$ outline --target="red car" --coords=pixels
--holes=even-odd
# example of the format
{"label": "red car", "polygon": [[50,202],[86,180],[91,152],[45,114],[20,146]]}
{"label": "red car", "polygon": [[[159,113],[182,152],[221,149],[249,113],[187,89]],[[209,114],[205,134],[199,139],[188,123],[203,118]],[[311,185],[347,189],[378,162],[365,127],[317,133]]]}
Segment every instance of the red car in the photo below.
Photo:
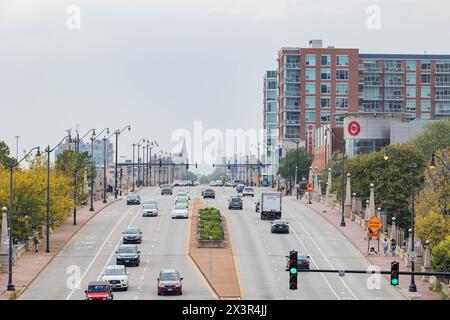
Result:
{"label": "red car", "polygon": [[113,298],[112,287],[110,283],[106,281],[96,281],[94,282],[90,282],[86,291],[85,289],[86,299],[87,300],[113,300]]}
{"label": "red car", "polygon": [[180,275],[177,270],[173,269],[165,269],[160,272],[158,279],[157,286],[157,295],[167,294],[171,294],[182,295],[182,282],[183,278]]}

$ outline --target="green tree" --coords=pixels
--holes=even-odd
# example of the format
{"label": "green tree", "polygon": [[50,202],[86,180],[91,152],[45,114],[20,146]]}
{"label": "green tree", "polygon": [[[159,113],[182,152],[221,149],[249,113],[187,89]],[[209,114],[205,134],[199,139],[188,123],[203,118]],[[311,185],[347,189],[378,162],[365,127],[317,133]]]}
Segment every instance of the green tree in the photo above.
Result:
{"label": "green tree", "polygon": [[432,248],[433,255],[432,258],[432,267],[433,271],[438,272],[450,272],[450,236],[448,236],[443,240],[439,243],[439,244]]}
{"label": "green tree", "polygon": [[4,141],[0,140],[0,165],[7,167],[9,166],[11,157],[9,156],[10,150],[8,146]]}
{"label": "green tree", "polygon": [[441,149],[445,149],[450,147],[450,119],[446,119],[433,122],[426,124],[424,132],[417,136],[412,140],[412,144],[417,147],[418,150],[423,153],[426,158],[429,159],[433,151]]}
{"label": "green tree", "polygon": [[298,153],[298,160],[297,157],[297,150],[295,149],[289,150],[284,157],[280,159],[280,164],[278,172],[283,178],[291,177],[293,182],[295,178],[296,167],[297,165],[297,173],[300,181],[302,176],[307,177],[312,161],[312,155],[306,152],[306,148],[299,148]]}

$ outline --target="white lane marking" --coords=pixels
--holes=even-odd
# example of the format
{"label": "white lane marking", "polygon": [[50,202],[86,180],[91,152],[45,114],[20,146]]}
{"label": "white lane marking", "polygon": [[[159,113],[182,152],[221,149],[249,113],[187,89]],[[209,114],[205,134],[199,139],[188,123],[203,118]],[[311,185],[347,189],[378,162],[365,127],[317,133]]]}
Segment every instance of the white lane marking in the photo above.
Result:
{"label": "white lane marking", "polygon": [[[90,263],[85,271],[81,277],[79,281],[80,285],[84,277],[85,277],[103,249],[117,227],[123,220],[127,215],[127,213],[133,209],[133,207],[132,207],[127,210],[127,211],[117,222],[102,244],[101,246],[92,259]],[[66,300],[69,300],[73,294],[77,289],[75,288],[73,289],[72,289],[68,296],[67,295]]]}
{"label": "white lane marking", "polygon": [[[296,222],[304,231],[310,239],[315,247],[316,247],[325,260],[333,270],[334,269],[336,268],[334,266],[324,253],[321,249],[316,242],[313,237],[311,237],[309,233],[297,219],[295,216],[290,213],[288,214],[292,217],[293,217]],[[338,277],[339,279],[350,293],[354,298],[354,299],[359,300],[357,296],[355,294],[350,288],[347,284],[342,278],[343,277]]]}
{"label": "white lane marking", "polygon": [[[321,276],[329,288],[332,293],[340,300],[341,300],[340,296],[338,295],[326,278],[323,273],[320,273]],[[291,225],[290,229],[293,232],[295,236],[304,248],[306,249],[306,247],[303,242],[298,235],[294,228]],[[312,264],[313,263],[318,269],[318,265],[317,264],[313,258],[310,258]]]}

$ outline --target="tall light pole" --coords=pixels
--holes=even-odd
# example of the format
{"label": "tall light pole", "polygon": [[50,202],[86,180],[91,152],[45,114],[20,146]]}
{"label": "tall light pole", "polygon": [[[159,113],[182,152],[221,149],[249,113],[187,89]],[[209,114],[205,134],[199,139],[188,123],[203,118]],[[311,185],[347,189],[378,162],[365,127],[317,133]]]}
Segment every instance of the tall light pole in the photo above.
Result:
{"label": "tall light pole", "polygon": [[159,144],[154,140],[149,143],[149,160],[150,158],[149,165],[149,174],[150,186],[151,184],[151,179],[152,179],[151,175],[152,169],[152,149],[156,147],[159,147]]}
{"label": "tall light pole", "polygon": [[[37,149],[36,158],[39,159],[41,158],[40,147],[33,147],[21,160],[17,159],[15,163],[11,156],[9,165],[10,177],[10,187],[9,217],[8,229],[9,243],[9,257],[8,261],[9,265],[8,279],[7,290],[10,291],[15,291],[15,287],[12,280],[13,270],[12,272],[13,259],[12,255],[13,255],[13,223],[13,169],[17,166],[25,159],[31,154],[31,152]],[[5,239],[0,239],[3,241]]]}
{"label": "tall light pole", "polygon": [[114,185],[114,189],[115,199],[117,199],[118,195],[118,187],[117,189],[118,181],[118,137],[121,133],[127,129],[129,130],[127,131],[131,131],[131,127],[132,126],[128,125],[121,130],[118,129],[114,131],[115,136],[115,140],[116,144],[115,149],[115,167],[114,178],[115,182]]}
{"label": "tall light pole", "polygon": [[16,140],[16,160],[18,160],[19,156],[19,140],[20,136],[15,136]]}
{"label": "tall light pole", "polygon": [[51,149],[49,144],[45,150],[47,154],[47,180],[46,201],[46,253],[50,252],[50,240],[49,236],[50,230],[50,156],[51,152],[52,152],[68,138],[69,140],[69,144],[72,142],[70,134],[66,136],[56,145],[56,146]]}
{"label": "tall light pole", "polygon": [[132,145],[133,149],[133,153],[131,154],[133,154],[132,165],[132,188],[131,192],[134,192],[135,190],[135,171],[134,173],[135,165],[135,149],[136,145],[134,142]]}
{"label": "tall light pole", "polygon": [[91,158],[92,166],[91,170],[90,187],[90,211],[94,211],[93,200],[94,179],[94,171],[96,176],[96,165],[94,159],[94,149],[93,144],[94,146],[94,141],[106,131],[106,134],[109,134],[109,128],[106,128],[102,130],[98,136],[96,135],[95,130],[93,132],[90,138],[91,142]]}

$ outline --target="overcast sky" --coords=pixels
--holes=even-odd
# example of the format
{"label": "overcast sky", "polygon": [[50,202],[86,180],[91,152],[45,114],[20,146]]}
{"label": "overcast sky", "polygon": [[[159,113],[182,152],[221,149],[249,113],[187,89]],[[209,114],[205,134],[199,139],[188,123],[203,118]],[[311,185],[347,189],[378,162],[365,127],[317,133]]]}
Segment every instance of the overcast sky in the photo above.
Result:
{"label": "overcast sky", "polygon": [[[78,1],[0,0],[0,138],[8,142],[15,156],[15,136],[20,135],[20,150],[36,146],[54,145],[64,136],[66,128],[78,128],[82,132],[94,127],[99,130],[105,127],[116,129],[131,123],[133,133],[121,135],[119,155],[131,156],[131,142],[145,136],[158,141],[166,151],[175,145],[170,140],[172,131],[178,128],[193,129],[195,120],[203,120],[203,128],[262,128],[262,80],[265,70],[276,68],[277,51],[284,46],[306,46],[309,39],[324,39],[324,46],[357,47],[363,53],[450,53],[449,26],[450,1],[446,0],[339,0],[168,0]],[[67,20],[74,16],[66,11],[73,4],[81,9],[81,29],[68,29]],[[379,30],[367,10],[374,5],[381,9]]]}

